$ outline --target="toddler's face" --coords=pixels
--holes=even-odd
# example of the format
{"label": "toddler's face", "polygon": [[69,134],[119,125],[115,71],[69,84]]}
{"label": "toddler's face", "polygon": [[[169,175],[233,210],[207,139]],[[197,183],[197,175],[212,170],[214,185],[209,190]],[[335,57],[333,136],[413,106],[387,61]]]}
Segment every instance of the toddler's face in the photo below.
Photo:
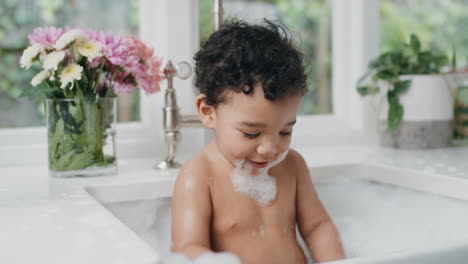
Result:
{"label": "toddler's face", "polygon": [[301,95],[287,96],[275,101],[271,101],[264,98],[264,93],[262,87],[256,86],[253,95],[246,95],[242,93],[232,93],[225,96],[225,103],[220,103],[215,110],[216,116],[215,128],[216,134],[216,139],[219,150],[227,161],[234,166],[234,161],[243,160],[250,163],[253,167],[258,168],[266,167],[268,163],[276,159],[281,154],[288,150],[291,140],[292,131],[300,101]]}

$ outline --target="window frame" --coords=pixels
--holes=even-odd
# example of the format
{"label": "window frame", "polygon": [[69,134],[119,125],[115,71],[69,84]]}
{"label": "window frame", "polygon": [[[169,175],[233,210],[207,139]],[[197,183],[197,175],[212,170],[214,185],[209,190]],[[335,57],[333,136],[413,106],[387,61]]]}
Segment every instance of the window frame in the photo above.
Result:
{"label": "window frame", "polygon": [[[324,115],[300,116],[294,130],[292,146],[346,144],[367,142],[374,137],[369,131],[374,131],[373,115],[355,90],[355,81],[365,72],[369,60],[377,54],[379,35],[379,0],[357,0],[353,1],[331,0],[332,14],[332,49],[333,63],[332,92],[333,113]],[[139,35],[142,41],[155,47],[155,54],[163,56],[165,65],[169,57],[176,64],[181,61],[187,61],[194,66],[192,58],[199,45],[198,0],[187,1],[183,0],[140,0],[140,22]],[[140,122],[118,123],[117,128],[116,148],[119,159],[144,158],[154,158],[156,162],[164,157],[166,149],[162,127],[162,111],[166,83],[162,82],[161,91],[149,96],[141,94],[141,118]],[[13,166],[47,164],[46,127],[33,127],[29,128],[0,129],[0,166]],[[193,77],[187,80],[174,79],[174,85],[178,93],[178,102],[183,114],[196,114],[194,106]],[[181,130],[184,138],[190,133],[190,142],[184,140],[180,143],[178,153],[193,154],[202,147],[210,137],[205,129],[185,129]]]}
{"label": "window frame", "polygon": [[353,1],[331,0],[332,22],[332,114],[300,116],[294,131],[293,144],[304,145],[364,144],[375,143],[377,139],[376,122],[375,114],[365,99],[361,98],[356,91],[356,81],[366,72],[369,61],[378,54],[379,42],[379,0],[357,0]]}

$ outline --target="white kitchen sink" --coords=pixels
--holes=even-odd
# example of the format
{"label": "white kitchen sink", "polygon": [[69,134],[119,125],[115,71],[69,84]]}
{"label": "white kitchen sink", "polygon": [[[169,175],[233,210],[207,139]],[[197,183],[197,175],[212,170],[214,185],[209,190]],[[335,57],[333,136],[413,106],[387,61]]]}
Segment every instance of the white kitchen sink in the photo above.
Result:
{"label": "white kitchen sink", "polygon": [[[468,180],[373,164],[343,164],[338,165],[311,167],[310,172],[317,191],[322,202],[339,229],[348,259],[337,263],[464,263],[468,258]],[[87,191],[146,242],[163,257],[169,253],[170,243],[171,201],[172,191],[177,171],[173,171],[170,176],[164,176],[153,181],[124,184],[106,184],[87,187]]]}

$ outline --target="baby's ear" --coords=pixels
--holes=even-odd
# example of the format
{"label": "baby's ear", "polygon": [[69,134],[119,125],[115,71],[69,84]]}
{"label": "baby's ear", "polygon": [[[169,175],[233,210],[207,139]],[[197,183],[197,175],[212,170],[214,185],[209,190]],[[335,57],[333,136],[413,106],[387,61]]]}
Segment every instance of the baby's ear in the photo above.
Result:
{"label": "baby's ear", "polygon": [[196,106],[198,113],[198,115],[205,128],[213,129],[215,128],[216,114],[216,112],[214,107],[207,104],[206,104],[205,100],[206,96],[205,94],[201,94],[197,96],[196,101]]}

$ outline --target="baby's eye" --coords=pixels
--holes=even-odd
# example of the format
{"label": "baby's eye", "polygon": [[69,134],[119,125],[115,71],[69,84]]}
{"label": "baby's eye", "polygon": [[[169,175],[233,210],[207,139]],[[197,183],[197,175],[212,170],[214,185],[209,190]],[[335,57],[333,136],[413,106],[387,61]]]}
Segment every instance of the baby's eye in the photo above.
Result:
{"label": "baby's eye", "polygon": [[243,133],[247,138],[252,139],[253,139],[259,136],[260,134],[261,133],[252,134],[248,134],[250,133],[243,132]]}
{"label": "baby's eye", "polygon": [[286,136],[284,137],[288,136],[291,136],[292,132],[281,132],[279,134],[282,136]]}

